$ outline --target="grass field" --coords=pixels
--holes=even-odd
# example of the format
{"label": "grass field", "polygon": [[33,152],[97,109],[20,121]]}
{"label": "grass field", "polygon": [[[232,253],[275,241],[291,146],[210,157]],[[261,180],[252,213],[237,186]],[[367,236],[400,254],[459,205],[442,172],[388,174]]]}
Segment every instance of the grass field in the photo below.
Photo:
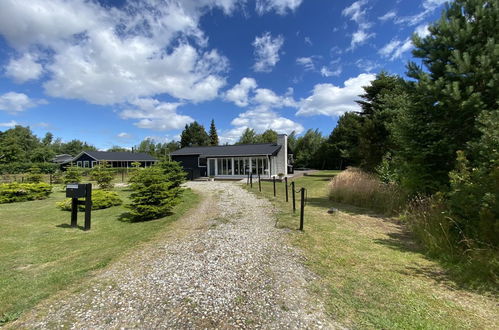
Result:
{"label": "grass field", "polygon": [[[273,201],[278,211],[278,227],[292,229],[290,236],[292,243],[301,248],[306,257],[307,266],[319,276],[320,280],[312,283],[310,289],[318,294],[325,302],[327,311],[332,318],[349,327],[358,328],[409,329],[495,329],[499,328],[499,299],[490,292],[482,294],[465,289],[438,263],[427,258],[397,220],[379,216],[367,210],[331,202],[327,196],[327,184],[336,171],[321,171],[308,176],[295,179],[296,189],[307,187],[307,201],[305,209],[305,224],[303,233],[296,230],[299,225],[299,213],[293,214],[291,204],[284,201],[284,183],[277,183],[277,198],[273,197],[272,183],[262,182],[263,196]],[[335,207],[340,211],[333,214],[326,213],[330,207]],[[251,190],[258,194],[258,183],[254,183]]]}
{"label": "grass field", "polygon": [[[161,231],[168,230],[168,224],[174,221],[197,203],[200,197],[190,190],[186,190],[182,202],[173,210],[172,215],[161,219],[145,222],[132,223],[120,221],[120,215],[127,211],[123,206],[114,207],[102,210],[92,211],[92,228],[89,232],[69,227],[70,213],[57,209],[55,203],[64,199],[64,193],[54,186],[54,192],[49,199],[28,202],[5,204],[0,204],[0,324],[15,318],[44,298],[79,281],[93,271],[103,267],[119,256],[134,248],[138,248],[141,243],[151,240]],[[126,204],[129,192],[116,189]],[[78,224],[83,225],[83,212],[79,212]]]}

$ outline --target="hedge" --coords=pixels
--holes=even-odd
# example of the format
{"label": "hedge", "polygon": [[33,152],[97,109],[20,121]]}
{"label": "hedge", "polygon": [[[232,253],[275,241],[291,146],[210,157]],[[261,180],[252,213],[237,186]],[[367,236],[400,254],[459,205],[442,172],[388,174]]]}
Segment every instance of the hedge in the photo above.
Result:
{"label": "hedge", "polygon": [[52,187],[48,184],[44,183],[19,183],[16,182],[12,183],[8,183],[0,184],[0,204],[5,203],[20,202],[32,200],[44,199],[48,197],[52,191]]}

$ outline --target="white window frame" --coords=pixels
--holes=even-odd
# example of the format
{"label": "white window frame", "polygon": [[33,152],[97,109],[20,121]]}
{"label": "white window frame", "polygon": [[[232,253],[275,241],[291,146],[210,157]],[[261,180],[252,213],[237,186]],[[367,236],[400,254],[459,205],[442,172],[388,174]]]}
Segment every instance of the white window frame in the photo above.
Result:
{"label": "white window frame", "polygon": [[92,168],[96,166],[97,162],[98,161],[93,161],[91,162]]}
{"label": "white window frame", "polygon": [[84,161],[83,164],[84,169],[85,168],[89,168],[90,164],[90,162],[88,161]]}
{"label": "white window frame", "polygon": [[208,163],[208,158],[203,158],[206,159],[206,165],[202,166],[204,165],[200,165],[199,159],[200,161],[201,157],[198,157],[197,161],[198,159],[198,167],[207,167]]}
{"label": "white window frame", "polygon": [[78,167],[82,167],[82,161],[77,161],[77,165]]}

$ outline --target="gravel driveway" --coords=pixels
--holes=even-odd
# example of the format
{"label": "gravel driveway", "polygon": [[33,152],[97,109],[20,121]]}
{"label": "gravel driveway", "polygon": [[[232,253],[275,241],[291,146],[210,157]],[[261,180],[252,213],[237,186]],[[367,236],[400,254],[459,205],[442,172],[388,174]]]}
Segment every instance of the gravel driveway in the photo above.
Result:
{"label": "gravel driveway", "polygon": [[334,328],[335,324],[326,317],[321,304],[307,292],[307,285],[315,278],[302,264],[302,255],[288,244],[284,231],[274,228],[275,220],[271,204],[267,200],[258,198],[234,183],[216,182],[189,182],[188,186],[202,193],[205,197],[201,205],[174,224],[172,229],[158,239],[102,271],[87,285],[76,293],[63,293],[44,302],[8,327],[91,328],[239,328]]}

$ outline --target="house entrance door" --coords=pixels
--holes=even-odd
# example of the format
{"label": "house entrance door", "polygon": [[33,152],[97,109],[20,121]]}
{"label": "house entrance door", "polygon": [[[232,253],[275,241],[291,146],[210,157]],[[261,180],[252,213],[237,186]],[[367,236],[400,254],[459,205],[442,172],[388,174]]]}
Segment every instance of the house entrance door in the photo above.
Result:
{"label": "house entrance door", "polygon": [[210,176],[214,176],[216,175],[216,171],[215,164],[216,164],[215,159],[209,159],[208,166],[208,171],[209,171],[208,175]]}

